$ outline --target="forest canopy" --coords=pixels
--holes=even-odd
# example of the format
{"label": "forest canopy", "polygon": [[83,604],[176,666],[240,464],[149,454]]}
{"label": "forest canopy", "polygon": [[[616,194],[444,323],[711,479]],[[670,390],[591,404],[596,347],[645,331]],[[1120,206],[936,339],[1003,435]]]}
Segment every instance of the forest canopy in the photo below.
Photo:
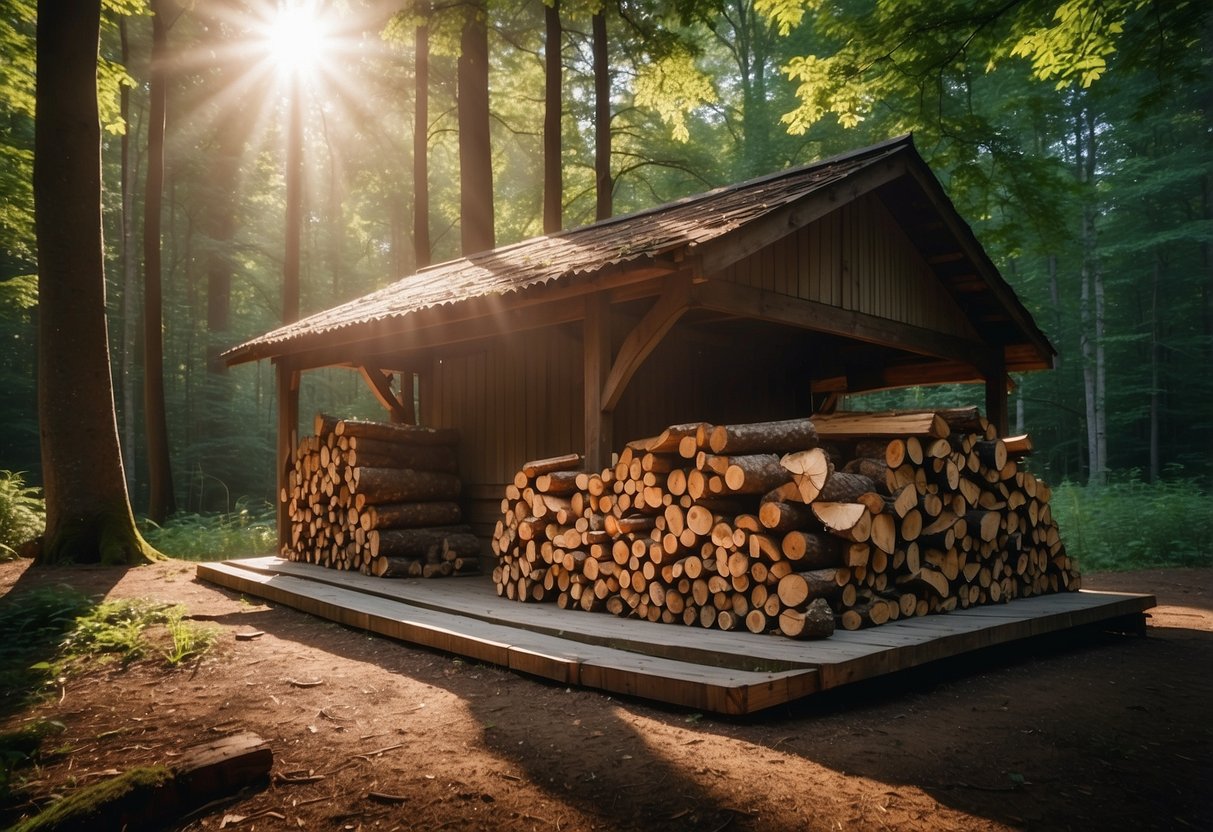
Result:
{"label": "forest canopy", "polygon": [[[1206,2],[1132,0],[897,0],[743,0],[593,3],[504,0],[466,4],[414,0],[287,3],[293,17],[279,17],[277,3],[105,0],[98,65],[108,326],[122,451],[137,508],[147,503],[153,458],[166,453],[178,508],[231,509],[239,498],[270,499],[274,480],[274,386],[268,366],[223,367],[220,351],[280,324],[291,302],[282,292],[292,199],[298,209],[298,312],[308,315],[487,242],[499,244],[593,221],[605,208],[620,214],[909,132],[1010,284],[1060,351],[1057,369],[1014,379],[1011,428],[1033,434],[1036,466],[1049,479],[1205,477],[1210,473],[1213,345],[1213,192],[1209,122],[1211,13]],[[40,476],[36,392],[37,262],[32,194],[36,10],[32,0],[9,0],[0,23],[0,284],[0,381],[3,385],[0,468]],[[301,408],[375,417],[381,413],[355,372],[306,373]],[[943,388],[881,393],[855,405],[979,402],[977,389]],[[167,452],[144,441],[162,418]],[[162,405],[143,394],[158,373],[163,382]],[[302,173],[293,197],[291,169]]]}

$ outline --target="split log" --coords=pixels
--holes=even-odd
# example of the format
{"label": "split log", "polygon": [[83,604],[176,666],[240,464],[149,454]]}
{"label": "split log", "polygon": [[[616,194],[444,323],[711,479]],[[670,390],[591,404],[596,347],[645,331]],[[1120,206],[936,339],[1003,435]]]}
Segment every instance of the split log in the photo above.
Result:
{"label": "split log", "polygon": [[829,532],[853,542],[865,542],[870,537],[871,527],[871,516],[864,505],[856,503],[814,502],[811,509]]}
{"label": "split log", "polygon": [[828,455],[821,447],[785,455],[781,460],[781,464],[791,475],[793,481],[796,485],[802,502],[809,503],[817,499],[822,489],[835,471]]}

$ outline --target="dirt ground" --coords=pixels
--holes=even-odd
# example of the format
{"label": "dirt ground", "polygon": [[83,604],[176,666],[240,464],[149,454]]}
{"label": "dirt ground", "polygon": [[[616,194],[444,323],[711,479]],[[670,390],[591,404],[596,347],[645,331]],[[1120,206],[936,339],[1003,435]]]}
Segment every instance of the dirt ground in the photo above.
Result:
{"label": "dirt ground", "polygon": [[[0,732],[40,716],[63,721],[70,753],[22,774],[32,780],[16,812],[29,812],[54,795],[131,765],[171,761],[181,748],[239,730],[253,730],[271,743],[275,761],[270,785],[186,820],[178,829],[453,830],[762,830],[1213,829],[1213,570],[1174,570],[1083,575],[1087,588],[1151,592],[1159,597],[1145,637],[1098,634],[1044,641],[952,660],[820,695],[743,720],[731,720],[555,685],[364,634],[197,582],[192,563],[172,562],[125,572],[111,569],[29,570],[25,561],[0,565],[0,594],[18,593],[43,584],[70,584],[90,593],[180,602],[223,629],[218,650],[195,666],[170,671],[151,663],[100,670],[69,682],[59,701],[53,697],[2,721]],[[247,642],[234,636],[254,629],[265,634]]]}

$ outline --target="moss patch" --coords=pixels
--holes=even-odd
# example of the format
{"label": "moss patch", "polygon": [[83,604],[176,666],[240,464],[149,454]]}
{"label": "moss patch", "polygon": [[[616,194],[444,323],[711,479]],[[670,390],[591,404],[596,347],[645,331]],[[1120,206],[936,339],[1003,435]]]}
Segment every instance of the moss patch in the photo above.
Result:
{"label": "moss patch", "polygon": [[53,804],[38,815],[13,827],[13,832],[69,832],[106,829],[135,828],[154,813],[157,792],[174,778],[169,768],[157,766],[136,768],[116,777],[88,786]]}

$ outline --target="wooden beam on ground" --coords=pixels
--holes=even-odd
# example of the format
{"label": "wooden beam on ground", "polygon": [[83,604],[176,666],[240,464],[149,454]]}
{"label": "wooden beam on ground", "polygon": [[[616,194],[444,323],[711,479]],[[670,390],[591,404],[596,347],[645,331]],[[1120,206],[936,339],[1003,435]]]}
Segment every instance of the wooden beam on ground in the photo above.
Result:
{"label": "wooden beam on ground", "polygon": [[365,366],[359,366],[359,372],[365,383],[382,406],[388,411],[391,423],[413,424],[411,400],[411,388],[409,392],[409,399],[410,405],[406,411],[401,399],[394,394],[391,388],[391,374],[378,369],[371,369]]}
{"label": "wooden beam on ground", "polygon": [[608,296],[601,294],[586,297],[583,325],[584,387],[584,447],[585,469],[591,471],[600,470],[609,463],[613,437],[612,424],[612,414],[603,407],[602,395],[610,364],[611,348],[610,306]]}
{"label": "wooden beam on ground", "polygon": [[612,412],[634,374],[682,315],[688,310],[692,277],[689,272],[681,272],[668,278],[662,293],[644,316],[628,334],[614,360],[601,392],[601,408],[605,411]]}
{"label": "wooden beam on ground", "polygon": [[277,505],[277,529],[279,549],[287,544],[290,530],[290,520],[287,503],[284,498],[288,487],[288,473],[294,462],[293,455],[298,443],[299,397],[300,373],[287,358],[279,358],[274,360],[276,379],[277,405],[277,486],[275,494]]}
{"label": "wooden beam on ground", "polygon": [[909,352],[955,361],[982,362],[990,359],[996,351],[983,343],[817,302],[720,280],[709,280],[693,287],[691,305],[751,318],[835,335],[878,345],[896,347]]}

